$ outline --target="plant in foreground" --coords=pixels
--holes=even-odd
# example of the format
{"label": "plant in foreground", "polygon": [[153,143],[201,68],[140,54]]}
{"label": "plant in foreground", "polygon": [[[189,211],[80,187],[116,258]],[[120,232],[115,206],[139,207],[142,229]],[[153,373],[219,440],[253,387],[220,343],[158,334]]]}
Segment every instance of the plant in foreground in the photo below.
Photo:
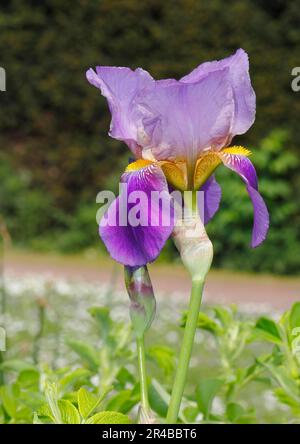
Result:
{"label": "plant in foreground", "polygon": [[[221,163],[241,176],[254,207],[254,219],[251,246],[256,247],[265,239],[269,223],[268,210],[258,190],[257,176],[253,165],[249,159],[250,151],[240,146],[230,146],[233,137],[246,132],[255,120],[255,95],[250,82],[247,54],[240,48],[234,55],[223,60],[204,63],[178,81],[171,79],[155,81],[149,73],[139,68],[134,71],[123,67],[99,67],[87,71],[87,80],[99,89],[107,99],[112,116],[110,136],[123,141],[129,146],[136,159],[127,166],[120,182],[126,186],[126,193],[123,188],[118,198],[112,202],[100,223],[100,235],[112,257],[126,267],[140,268],[156,259],[168,238],[172,235],[183,262],[191,274],[192,290],[183,342],[170,401],[167,422],[176,422],[178,416],[189,364],[205,278],[211,264],[213,253],[212,245],[207,236],[204,226],[216,212],[220,203],[221,191],[212,173]],[[204,192],[204,217],[200,218],[198,189]],[[179,199],[179,207],[184,206],[185,212],[178,217],[178,193],[175,199],[171,189],[183,194],[183,201]],[[160,201],[154,210],[150,203],[154,192],[159,192]],[[143,353],[139,353],[139,368],[143,368]],[[186,190],[191,192],[192,197],[187,198]],[[141,399],[145,394],[142,383]]]}
{"label": "plant in foreground", "polygon": [[[296,303],[278,322],[266,316],[258,318],[240,313],[233,307],[208,307],[198,315],[197,328],[201,330],[201,348],[208,354],[201,358],[201,368],[197,368],[194,381],[189,381],[190,393],[183,397],[179,420],[184,423],[207,423],[300,422],[300,396],[299,385],[300,363],[299,355],[300,303]],[[6,384],[0,386],[0,423],[64,423],[68,424],[113,423],[127,423],[134,419],[139,401],[139,387],[138,378],[132,368],[132,363],[136,356],[126,323],[114,323],[107,308],[94,307],[90,311],[96,323],[101,342],[68,341],[68,346],[79,356],[74,363],[73,353],[65,353],[65,367],[53,369],[44,364],[34,365],[29,352],[27,361],[12,357],[6,360],[0,366],[5,375]],[[149,388],[149,402],[159,421],[163,421],[166,415],[170,397],[166,380],[161,384],[151,376]],[[155,363],[169,377],[176,362],[171,350],[164,346],[157,345],[149,348],[146,359]],[[186,315],[181,325],[186,325]],[[272,399],[268,396],[273,393]],[[199,372],[203,375],[200,379]]]}

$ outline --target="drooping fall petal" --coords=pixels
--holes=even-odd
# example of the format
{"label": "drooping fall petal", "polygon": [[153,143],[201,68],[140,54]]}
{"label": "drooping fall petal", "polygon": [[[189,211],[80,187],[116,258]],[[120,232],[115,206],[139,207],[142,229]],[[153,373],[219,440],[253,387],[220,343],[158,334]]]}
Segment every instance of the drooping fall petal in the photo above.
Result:
{"label": "drooping fall petal", "polygon": [[[205,183],[200,190],[204,192],[204,224],[206,225],[213,217],[217,211],[218,211],[222,195],[221,187],[220,187],[213,174]],[[201,215],[201,210],[200,213]]]}
{"label": "drooping fall petal", "polygon": [[262,197],[258,191],[258,184],[256,171],[251,161],[247,157],[236,154],[232,154],[227,152],[220,155],[225,166],[239,174],[245,183],[246,184],[246,188],[253,205],[254,217],[251,245],[254,248],[263,242],[267,234],[269,226],[269,214],[265,203]]}
{"label": "drooping fall petal", "polygon": [[[113,259],[121,263],[132,267],[144,265],[155,260],[172,232],[174,224],[174,216],[172,199],[169,194],[166,179],[161,169],[156,165],[150,163],[144,167],[136,171],[131,167],[132,170],[124,173],[121,179],[122,183],[127,186],[127,192],[122,192],[117,199],[113,201],[100,223],[100,235],[106,247]],[[152,192],[160,193],[160,199],[154,201]]]}

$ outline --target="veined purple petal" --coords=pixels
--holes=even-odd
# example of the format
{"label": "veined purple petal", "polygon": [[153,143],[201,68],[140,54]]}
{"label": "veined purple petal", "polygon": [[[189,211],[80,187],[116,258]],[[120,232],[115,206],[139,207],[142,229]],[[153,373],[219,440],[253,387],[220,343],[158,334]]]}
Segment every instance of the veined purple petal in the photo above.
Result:
{"label": "veined purple petal", "polygon": [[136,99],[136,103],[139,109],[139,116],[145,137],[139,143],[146,150],[150,150],[156,160],[171,160],[180,158],[188,159],[193,163],[204,149],[210,147],[221,148],[226,141],[230,132],[234,110],[234,103],[229,78],[229,68],[210,73],[210,74],[197,82],[191,84],[171,81],[166,83],[156,82],[155,86],[139,95]]}
{"label": "veined purple petal", "polygon": [[269,214],[265,203],[261,195],[259,194],[258,189],[257,175],[254,167],[251,161],[247,157],[243,156],[226,153],[222,154],[222,160],[225,166],[239,174],[246,184],[246,188],[252,202],[254,211],[254,220],[253,225],[251,246],[254,248],[264,241],[268,232],[269,224]]}
{"label": "veined purple petal", "polygon": [[134,71],[125,67],[111,67],[97,66],[95,71],[91,68],[87,71],[86,75],[89,82],[101,90],[102,95],[106,97],[112,116],[109,135],[114,138],[124,141],[127,144],[137,157],[140,157],[140,149],[137,143],[137,121],[134,116],[134,111],[133,102],[135,95],[147,87],[150,87],[154,81],[149,73],[140,68]]}
{"label": "veined purple petal", "polygon": [[[132,267],[144,265],[155,260],[172,232],[174,225],[174,218],[173,205],[165,177],[161,169],[155,165],[150,165],[137,171],[124,173],[122,177],[122,183],[127,185],[127,193],[121,192],[120,196],[113,202],[100,222],[100,235],[104,243],[112,258],[121,263]],[[153,191],[162,193],[157,206],[153,200]],[[137,226],[133,223],[134,215],[142,222]],[[117,223],[113,226],[105,224],[105,220],[115,221]],[[133,194],[138,191],[143,192],[141,199]]]}
{"label": "veined purple petal", "polygon": [[[204,224],[207,224],[213,217],[218,210],[220,204],[222,193],[220,186],[216,180],[213,174],[203,185],[200,190],[204,192]],[[202,199],[201,202],[202,204]]]}
{"label": "veined purple petal", "polygon": [[252,234],[251,247],[254,248],[261,244],[265,240],[269,227],[269,214],[265,203],[262,197],[256,189],[248,185],[247,190],[252,202],[254,210],[254,218]]}
{"label": "veined purple petal", "polygon": [[235,105],[234,119],[231,130],[231,138],[235,135],[245,133],[252,125],[255,119],[256,100],[254,91],[251,84],[249,73],[249,63],[247,53],[242,49],[238,49],[235,54],[219,61],[206,62],[200,65],[189,74],[181,79],[182,82],[191,83],[196,82],[213,72],[221,70],[228,66],[230,73],[230,80],[233,90]]}

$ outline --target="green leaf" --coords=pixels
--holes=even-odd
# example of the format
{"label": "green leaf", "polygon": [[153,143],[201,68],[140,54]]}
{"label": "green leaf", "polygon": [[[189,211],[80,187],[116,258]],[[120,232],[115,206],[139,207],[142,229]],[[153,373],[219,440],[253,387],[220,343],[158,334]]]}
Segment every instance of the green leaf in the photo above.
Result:
{"label": "green leaf", "polygon": [[80,416],[78,411],[74,405],[69,401],[65,400],[58,400],[58,406],[60,411],[62,422],[65,424],[80,424]]}
{"label": "green leaf", "polygon": [[107,307],[91,307],[88,311],[95,320],[97,323],[101,338],[106,339],[110,331],[112,322],[110,316],[110,309]]}
{"label": "green leaf", "polygon": [[131,421],[128,416],[125,415],[121,413],[112,411],[105,411],[98,413],[89,418],[86,422],[86,424],[129,424],[132,422]]}
{"label": "green leaf", "polygon": [[19,385],[23,388],[31,388],[36,387],[34,388],[38,389],[40,375],[38,371],[31,369],[27,369],[29,370],[25,370],[21,371],[18,377],[17,381]]}
{"label": "green leaf", "polygon": [[67,343],[70,348],[77,353],[88,366],[90,369],[96,372],[98,369],[99,365],[99,361],[98,354],[94,348],[84,342],[76,340],[68,340]]}
{"label": "green leaf", "polygon": [[294,412],[297,414],[300,414],[300,403],[296,400],[292,398],[280,387],[279,387],[274,390],[274,393],[278,400],[282,403],[289,406],[292,410]]}
{"label": "green leaf", "polygon": [[164,418],[167,414],[169,400],[170,396],[158,382],[154,380],[152,380],[151,385],[150,385],[148,390],[149,394],[149,400],[151,408],[160,416]]}
{"label": "green leaf", "polygon": [[78,392],[78,405],[79,411],[82,417],[85,419],[91,415],[91,414],[96,408],[99,404],[103,398],[104,397],[98,397],[84,388],[83,386]]}
{"label": "green leaf", "polygon": [[140,397],[139,392],[135,393],[131,390],[121,390],[114,396],[109,400],[106,406],[107,409],[110,410],[118,411],[125,414],[126,413],[130,411],[134,406],[135,405],[139,403]]}
{"label": "green leaf", "polygon": [[86,383],[91,375],[91,372],[87,369],[83,368],[79,368],[75,370],[68,373],[60,379],[59,384],[60,388],[65,391],[66,389],[70,390],[72,386],[73,387],[78,384],[83,385],[85,381]]}
{"label": "green leaf", "polygon": [[223,307],[218,305],[214,307],[214,311],[217,318],[221,322],[224,327],[226,327],[231,324],[233,320],[233,316],[236,311],[236,308],[233,306],[226,308]]}
{"label": "green leaf", "polygon": [[134,384],[135,380],[135,379],[132,373],[128,371],[129,370],[125,367],[122,367],[119,371],[116,377],[117,380],[120,386],[123,388],[129,383]]}
{"label": "green leaf", "polygon": [[58,388],[56,383],[53,383],[47,382],[45,388],[45,395],[50,411],[50,415],[49,415],[53,420],[53,422],[57,424],[61,424],[62,422],[61,413],[58,404]]}
{"label": "green leaf", "polygon": [[229,403],[226,408],[226,414],[229,420],[229,421],[234,423],[237,419],[245,413],[245,411],[243,407],[239,404],[235,403]]}
{"label": "green leaf", "polygon": [[9,385],[1,386],[0,389],[0,399],[6,412],[11,418],[15,418],[17,414],[17,409],[19,393],[19,388],[17,384],[12,384],[14,385]]}
{"label": "green leaf", "polygon": [[183,414],[186,419],[188,422],[189,423],[194,423],[199,412],[197,407],[189,406],[183,410]]}
{"label": "green leaf", "polygon": [[262,364],[269,370],[272,375],[277,381],[281,387],[288,396],[299,404],[300,404],[300,400],[299,389],[297,384],[295,380],[290,376],[289,375],[286,368],[281,366],[277,366],[267,363]]}
{"label": "green leaf", "polygon": [[37,412],[34,412],[33,415],[33,424],[43,424],[43,423],[39,418]]}
{"label": "green leaf", "polygon": [[54,423],[55,420],[53,416],[52,412],[48,404],[45,403],[40,407],[36,413],[37,413],[38,417],[46,417],[50,418]]}
{"label": "green leaf", "polygon": [[174,370],[175,364],[175,354],[173,350],[166,346],[155,345],[151,347],[150,347],[147,352],[147,356],[154,360],[158,366],[162,369],[165,375],[168,376],[172,374]]}
{"label": "green leaf", "polygon": [[0,406],[0,424],[4,424],[5,422],[5,416],[3,408]]}
{"label": "green leaf", "polygon": [[219,334],[222,330],[215,320],[214,320],[211,318],[206,314],[202,312],[200,312],[198,316],[197,327],[198,328],[208,331],[213,334]]}
{"label": "green leaf", "polygon": [[213,400],[221,386],[223,385],[223,380],[214,378],[210,379],[203,379],[198,385],[196,389],[196,398],[199,409],[203,414],[205,419],[208,419],[211,409]]}
{"label": "green leaf", "polygon": [[289,326],[291,331],[295,328],[300,327],[300,302],[295,302],[297,303],[294,303],[291,309],[289,317]]}
{"label": "green leaf", "polygon": [[13,360],[6,360],[2,363],[0,364],[0,368],[4,370],[16,372],[18,373],[23,371],[26,370],[32,370],[36,371],[35,367],[32,365],[24,361],[15,359],[11,359]]}
{"label": "green leaf", "polygon": [[265,340],[276,344],[280,344],[282,342],[281,339],[280,332],[278,327],[274,321],[270,319],[265,317],[260,317],[262,318],[259,318],[255,326],[254,331],[258,336]]}

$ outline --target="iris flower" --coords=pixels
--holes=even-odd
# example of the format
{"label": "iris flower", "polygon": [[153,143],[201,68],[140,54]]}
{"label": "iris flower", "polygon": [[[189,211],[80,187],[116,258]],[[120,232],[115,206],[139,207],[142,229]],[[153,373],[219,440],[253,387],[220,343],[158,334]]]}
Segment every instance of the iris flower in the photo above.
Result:
{"label": "iris flower", "polygon": [[[254,213],[251,246],[256,247],[265,239],[269,224],[268,212],[263,199],[258,190],[258,182],[255,168],[249,159],[250,151],[244,147],[231,145],[234,136],[244,134],[251,126],[255,119],[256,101],[249,75],[248,55],[240,48],[231,56],[222,60],[203,63],[178,81],[174,79],[154,80],[148,72],[140,68],[134,71],[126,67],[114,67],[100,66],[87,70],[87,78],[90,83],[101,90],[102,95],[106,97],[112,117],[109,135],[126,143],[134,155],[135,161],[129,164],[120,180],[128,185],[128,193],[142,191],[149,195],[153,190],[169,193],[170,189],[185,190],[203,190],[205,198],[205,222],[206,224],[218,209],[221,197],[221,190],[213,175],[218,165],[223,165],[238,174],[244,182],[253,206]],[[174,219],[167,227],[162,224],[155,226],[150,223],[143,226],[100,225],[100,234],[111,256],[120,263],[130,266],[142,266],[156,259],[174,229]],[[111,205],[107,212],[120,212],[120,195]]]}

